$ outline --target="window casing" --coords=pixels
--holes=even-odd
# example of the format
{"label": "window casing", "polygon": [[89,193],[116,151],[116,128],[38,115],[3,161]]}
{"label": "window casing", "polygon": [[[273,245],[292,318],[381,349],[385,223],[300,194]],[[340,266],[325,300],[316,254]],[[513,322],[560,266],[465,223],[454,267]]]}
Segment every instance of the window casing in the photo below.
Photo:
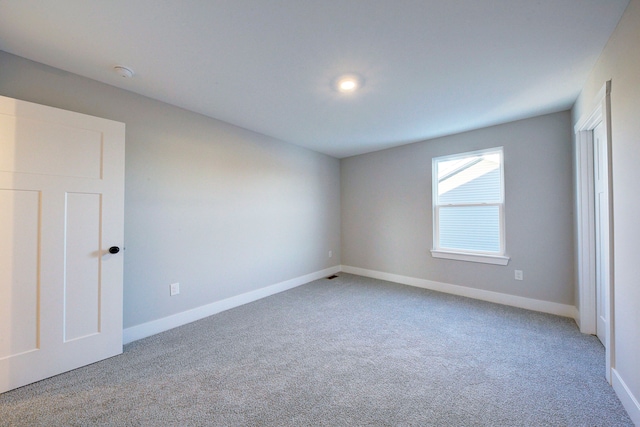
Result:
{"label": "window casing", "polygon": [[433,243],[432,256],[436,257],[503,265],[507,264],[509,260],[505,253],[504,182],[503,147],[434,158],[432,162],[433,186]]}

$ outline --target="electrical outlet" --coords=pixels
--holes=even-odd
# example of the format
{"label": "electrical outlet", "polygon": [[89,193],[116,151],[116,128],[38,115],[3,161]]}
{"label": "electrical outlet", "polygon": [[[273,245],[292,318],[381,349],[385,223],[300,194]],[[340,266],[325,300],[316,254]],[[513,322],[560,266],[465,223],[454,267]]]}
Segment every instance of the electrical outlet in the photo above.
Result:
{"label": "electrical outlet", "polygon": [[170,285],[170,296],[174,296],[180,293],[179,283],[174,283]]}
{"label": "electrical outlet", "polygon": [[523,280],[523,271],[521,270],[515,270],[515,280]]}
{"label": "electrical outlet", "polygon": [[331,258],[332,258],[333,254],[332,250],[329,250],[328,253],[328,257]]}

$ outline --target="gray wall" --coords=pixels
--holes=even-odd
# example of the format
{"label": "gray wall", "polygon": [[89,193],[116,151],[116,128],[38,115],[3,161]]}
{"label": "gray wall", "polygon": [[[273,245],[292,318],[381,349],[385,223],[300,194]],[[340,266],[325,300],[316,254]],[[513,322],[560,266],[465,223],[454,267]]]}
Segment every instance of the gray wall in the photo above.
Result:
{"label": "gray wall", "polygon": [[[564,304],[574,305],[572,170],[572,156],[570,112],[562,112],[348,158],[341,160],[342,214],[342,264],[350,266]],[[433,258],[429,252],[432,246],[431,169],[433,157],[499,146],[504,146],[505,176],[506,251],[511,258],[508,266],[501,266]],[[514,281],[514,269],[524,270],[524,281]]]}
{"label": "gray wall", "polygon": [[[612,80],[611,104],[612,136],[612,158],[614,249],[614,274],[615,278],[614,295],[615,352],[612,365],[635,399],[640,402],[640,370],[638,366],[640,351],[640,257],[637,252],[640,239],[640,0],[632,0],[587,81],[573,109],[573,120],[576,124],[582,115],[592,110],[595,96],[607,80]],[[629,411],[637,424],[640,425],[640,409],[636,406],[634,411]]]}
{"label": "gray wall", "polygon": [[[126,123],[126,145],[124,325],[129,327],[321,270],[340,263],[340,208],[339,161],[335,159],[144,97],[14,56],[0,51],[0,94],[20,99],[120,121]],[[177,281],[181,283],[181,295],[169,297],[169,284]],[[326,256],[333,249],[333,259]]]}

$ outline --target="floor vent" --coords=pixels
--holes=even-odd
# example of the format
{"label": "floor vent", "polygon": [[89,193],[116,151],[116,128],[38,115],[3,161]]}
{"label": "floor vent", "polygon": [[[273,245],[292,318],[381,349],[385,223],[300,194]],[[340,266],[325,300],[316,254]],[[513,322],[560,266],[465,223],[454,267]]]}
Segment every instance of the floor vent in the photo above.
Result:
{"label": "floor vent", "polygon": [[334,279],[338,277],[337,275],[332,275],[326,278],[326,279],[330,280]]}

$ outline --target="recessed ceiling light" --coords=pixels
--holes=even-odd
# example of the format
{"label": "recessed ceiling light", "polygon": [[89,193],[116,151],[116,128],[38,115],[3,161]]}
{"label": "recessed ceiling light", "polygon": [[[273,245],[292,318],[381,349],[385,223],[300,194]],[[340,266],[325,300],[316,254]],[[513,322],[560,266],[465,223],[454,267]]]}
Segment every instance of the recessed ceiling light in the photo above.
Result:
{"label": "recessed ceiling light", "polygon": [[134,73],[133,70],[127,67],[119,65],[113,67],[113,69],[116,74],[123,78],[129,78],[133,77]]}
{"label": "recessed ceiling light", "polygon": [[348,74],[340,77],[336,80],[336,89],[341,92],[346,93],[350,93],[355,91],[359,89],[362,85],[362,78],[354,74]]}

